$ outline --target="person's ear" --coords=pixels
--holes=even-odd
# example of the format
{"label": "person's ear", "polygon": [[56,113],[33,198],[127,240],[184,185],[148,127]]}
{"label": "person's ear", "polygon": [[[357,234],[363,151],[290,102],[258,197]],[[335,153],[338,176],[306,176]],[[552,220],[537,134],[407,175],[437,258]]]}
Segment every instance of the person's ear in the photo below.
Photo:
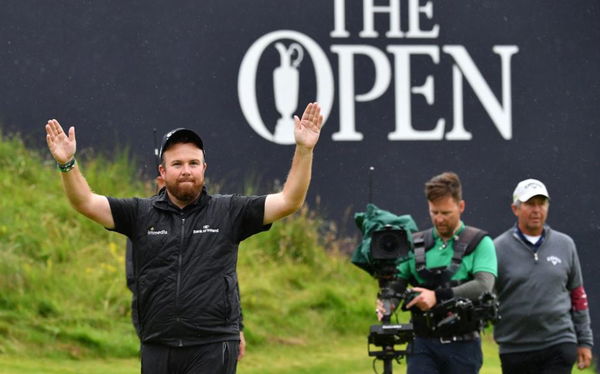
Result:
{"label": "person's ear", "polygon": [[518,206],[514,204],[511,204],[511,208],[513,212],[514,215],[517,216],[518,216]]}

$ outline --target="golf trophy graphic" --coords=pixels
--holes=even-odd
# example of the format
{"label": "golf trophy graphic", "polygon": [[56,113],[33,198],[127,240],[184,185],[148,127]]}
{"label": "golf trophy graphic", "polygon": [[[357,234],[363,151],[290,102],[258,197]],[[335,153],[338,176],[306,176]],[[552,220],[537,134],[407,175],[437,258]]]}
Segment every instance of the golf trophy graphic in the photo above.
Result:
{"label": "golf trophy graphic", "polygon": [[294,120],[292,116],[296,110],[298,103],[299,81],[299,75],[298,68],[303,58],[303,48],[297,43],[291,43],[287,49],[283,43],[278,42],[274,45],[280,55],[280,65],[273,71],[273,78],[274,92],[276,108],[281,116],[276,125],[274,133],[274,141],[280,144],[292,144],[295,142],[294,135]]}

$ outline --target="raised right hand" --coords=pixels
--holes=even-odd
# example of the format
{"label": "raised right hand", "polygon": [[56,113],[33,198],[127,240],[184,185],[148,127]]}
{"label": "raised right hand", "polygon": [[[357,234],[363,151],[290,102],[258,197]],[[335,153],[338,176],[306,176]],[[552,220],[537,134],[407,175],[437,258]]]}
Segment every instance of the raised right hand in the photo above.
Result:
{"label": "raised right hand", "polygon": [[75,128],[70,126],[68,135],[64,132],[61,126],[57,120],[53,119],[48,121],[45,127],[47,135],[46,138],[49,150],[54,159],[60,164],[64,164],[73,159],[76,149]]}
{"label": "raised right hand", "polygon": [[420,287],[415,287],[411,289],[418,294],[414,297],[412,299],[405,307],[407,310],[416,305],[421,311],[427,311],[434,307],[437,303],[436,294],[435,296],[435,291]]}

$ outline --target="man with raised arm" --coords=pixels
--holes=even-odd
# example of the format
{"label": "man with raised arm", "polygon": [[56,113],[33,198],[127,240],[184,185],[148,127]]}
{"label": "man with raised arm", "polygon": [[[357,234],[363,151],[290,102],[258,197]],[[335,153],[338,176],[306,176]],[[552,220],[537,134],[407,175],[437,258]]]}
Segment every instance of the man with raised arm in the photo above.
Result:
{"label": "man with raised arm", "polygon": [[74,126],[66,134],[57,120],[49,120],[46,126],[48,148],[58,165],[67,197],[75,210],[109,229],[126,235],[132,242],[141,346],[142,374],[200,373],[221,374],[235,373],[240,339],[239,329],[240,311],[236,269],[238,244],[247,237],[270,228],[271,223],[298,210],[304,202],[310,181],[314,146],[318,140],[323,120],[318,103],[309,103],[300,119],[296,115],[294,133],[296,145],[291,167],[282,191],[264,196],[209,195],[204,185],[206,166],[203,140],[193,130],[178,128],[164,135],[159,154],[161,162],[159,172],[166,185],[158,194],[150,198],[114,198],[93,193],[75,162],[76,143]]}

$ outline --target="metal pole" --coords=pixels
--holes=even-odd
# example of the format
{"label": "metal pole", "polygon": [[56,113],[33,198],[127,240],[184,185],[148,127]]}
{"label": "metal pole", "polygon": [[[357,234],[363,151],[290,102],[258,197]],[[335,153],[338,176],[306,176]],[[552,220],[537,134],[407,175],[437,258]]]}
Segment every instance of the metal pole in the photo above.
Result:
{"label": "metal pole", "polygon": [[374,168],[375,167],[371,166],[369,168],[369,176],[368,195],[368,203],[372,203],[373,201],[372,195],[373,185],[373,176]]}

